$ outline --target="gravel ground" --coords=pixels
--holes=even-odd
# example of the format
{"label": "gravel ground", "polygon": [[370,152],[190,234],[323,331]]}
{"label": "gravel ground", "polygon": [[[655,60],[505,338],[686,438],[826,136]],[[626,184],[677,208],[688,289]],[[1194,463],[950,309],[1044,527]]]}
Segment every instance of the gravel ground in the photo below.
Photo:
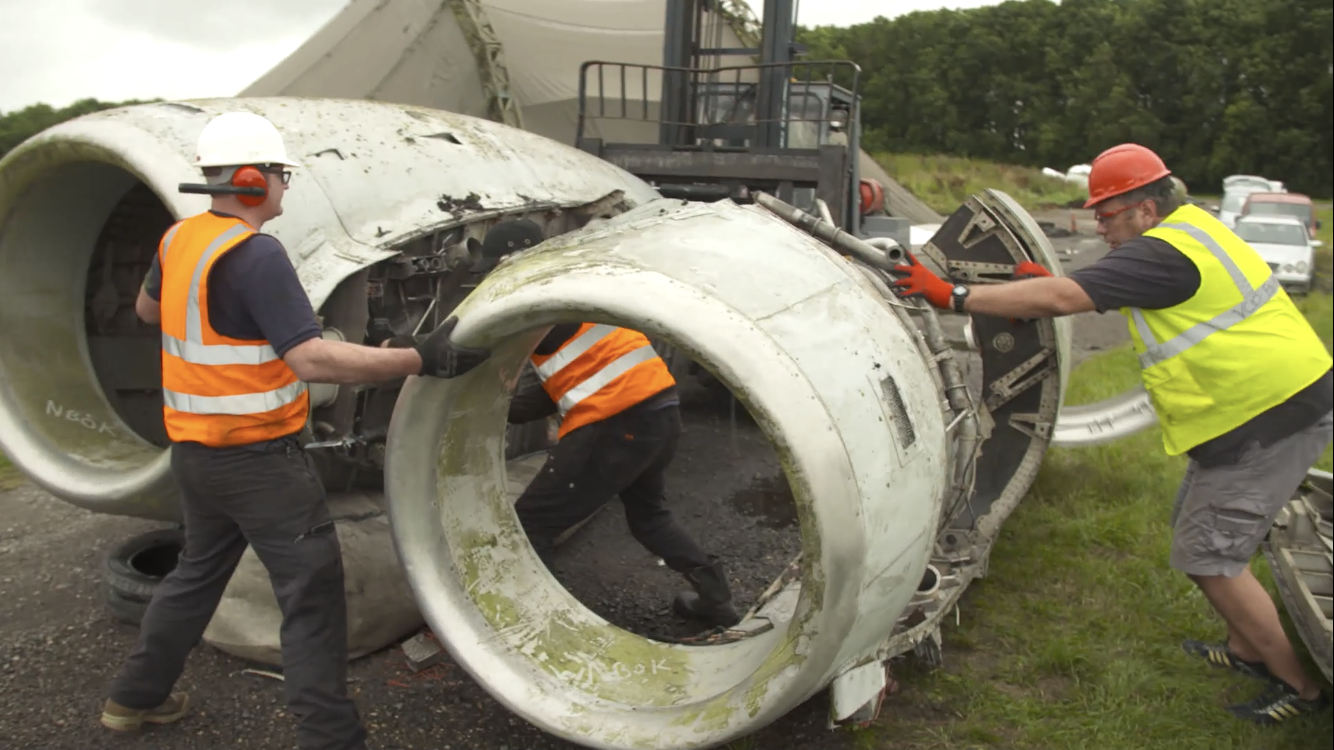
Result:
{"label": "gravel ground", "polygon": [[[705,550],[721,557],[734,588],[734,606],[744,613],[800,551],[800,535],[792,496],[772,447],[739,403],[733,416],[730,398],[682,383],[684,434],[667,478],[669,502],[683,524]],[[681,576],[660,563],[629,535],[620,503],[609,504],[561,548],[556,563],[556,577],[588,608],[619,626],[645,636],[674,638],[696,634],[701,628],[672,615],[671,599],[676,591],[688,588]]]}
{"label": "gravel ground", "polygon": [[[151,729],[132,737],[109,736],[96,721],[104,688],[135,640],[136,628],[113,621],[102,604],[101,562],[112,547],[128,537],[160,525],[139,520],[95,515],[61,502],[29,484],[0,495],[0,695],[0,747],[30,750],[200,750],[293,748],[295,741],[279,682],[241,672],[251,665],[202,644],[192,654],[180,686],[190,692],[196,709],[178,726]],[[733,418],[727,401],[695,391],[683,407],[685,434],[669,476],[669,499],[683,521],[705,547],[723,557],[736,590],[738,610],[747,608],[799,549],[799,539],[791,497],[770,446],[742,411]],[[448,663],[416,675],[407,670],[398,647],[391,647],[351,664],[351,686],[371,731],[371,747],[430,750],[553,750],[577,747],[545,735],[502,707],[456,666]],[[613,622],[643,635],[681,636],[693,630],[670,613],[670,598],[684,583],[634,542],[627,532],[619,503],[607,507],[563,547],[556,564],[558,577],[587,606]],[[750,738],[756,750],[841,750],[854,747],[850,735],[825,730],[826,697],[822,693]],[[1126,340],[1125,324],[1119,315],[1079,315],[1076,324],[1076,360]],[[1053,240],[1069,271],[1087,264],[1106,252],[1085,220],[1083,237]],[[1067,227],[1069,211],[1039,217]]]}
{"label": "gravel ground", "polygon": [[[241,672],[251,665],[203,644],[192,654],[181,684],[197,703],[195,713],[179,726],[150,729],[136,737],[109,737],[96,721],[104,686],[133,644],[137,629],[113,620],[102,605],[101,563],[113,545],[158,523],[95,515],[61,502],[29,484],[0,497],[6,520],[0,528],[0,736],[5,747],[39,750],[291,748],[295,741],[279,682]],[[702,545],[721,554],[737,587],[738,607],[747,608],[799,549],[795,510],[771,447],[741,410],[734,433],[727,403],[696,389],[697,397],[683,408],[687,428],[669,478],[669,500]],[[496,703],[459,668],[449,663],[416,675],[406,669],[400,649],[391,647],[351,664],[352,687],[372,734],[372,747],[444,750],[542,750],[577,747],[544,735]],[[587,606],[624,627],[648,635],[682,636],[698,631],[670,614],[670,598],[684,583],[630,538],[618,503],[607,507],[562,548],[556,573]],[[850,746],[850,738],[825,731],[826,699],[820,695],[756,736],[756,747],[831,750]]]}

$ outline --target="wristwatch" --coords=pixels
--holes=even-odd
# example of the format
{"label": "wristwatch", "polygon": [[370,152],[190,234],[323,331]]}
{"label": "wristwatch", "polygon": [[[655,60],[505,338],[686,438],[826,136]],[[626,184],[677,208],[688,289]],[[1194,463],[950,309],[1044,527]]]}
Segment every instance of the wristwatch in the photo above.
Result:
{"label": "wristwatch", "polygon": [[966,285],[958,284],[953,287],[951,294],[952,307],[955,312],[964,313],[964,304],[970,290]]}

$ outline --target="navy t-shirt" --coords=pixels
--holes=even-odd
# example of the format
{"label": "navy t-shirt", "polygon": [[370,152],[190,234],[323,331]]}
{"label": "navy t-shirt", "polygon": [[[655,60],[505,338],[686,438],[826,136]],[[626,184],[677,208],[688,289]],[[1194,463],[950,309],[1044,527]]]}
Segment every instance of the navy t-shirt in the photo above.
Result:
{"label": "navy t-shirt", "polygon": [[[1161,309],[1184,303],[1195,294],[1201,282],[1199,270],[1191,260],[1169,243],[1158,238],[1140,236],[1124,243],[1090,266],[1072,272],[1068,275],[1085,290],[1099,313],[1126,307]],[[1310,426],[1334,407],[1334,369],[1284,402],[1258,415],[1237,428],[1188,450],[1186,454],[1205,468],[1235,463],[1247,443],[1251,441],[1267,446]]]}
{"label": "navy t-shirt", "polygon": [[[280,357],[299,344],[320,336],[322,332],[308,296],[298,277],[285,249],[277,239],[269,235],[257,233],[236,245],[215,262],[208,278],[207,300],[210,324],[218,333],[232,338],[268,341]],[[147,295],[160,302],[161,271],[159,256],[155,252],[145,283]],[[228,214],[212,211],[214,215],[231,218]]]}

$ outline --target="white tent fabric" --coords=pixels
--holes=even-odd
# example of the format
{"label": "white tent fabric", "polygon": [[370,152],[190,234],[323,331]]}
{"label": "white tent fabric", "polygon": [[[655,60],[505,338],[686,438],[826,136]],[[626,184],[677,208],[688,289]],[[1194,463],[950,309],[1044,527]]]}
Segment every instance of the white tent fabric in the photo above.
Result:
{"label": "white tent fabric", "polygon": [[[665,0],[351,0],[342,12],[281,63],[241,93],[242,97],[284,95],[375,99],[430,107],[481,117],[491,116],[483,78],[498,73],[508,78],[510,94],[519,108],[523,128],[564,143],[574,143],[577,123],[581,64],[592,59],[648,65],[661,65]],[[746,47],[728,20],[709,14],[720,47]],[[625,76],[632,113],[642,112],[645,89],[640,75]],[[649,118],[655,118],[661,82],[656,74],[648,80]],[[474,49],[492,35],[499,48],[483,52],[481,65]],[[614,90],[619,111],[620,81],[605,79],[609,95]],[[642,129],[647,138],[657,139],[657,125]],[[723,64],[746,64],[733,58]]]}
{"label": "white tent fabric", "polygon": [[[300,96],[382,100],[502,120],[563,143],[574,144],[577,127],[581,64],[590,60],[660,66],[664,40],[666,0],[350,0],[343,10],[287,58],[241,92],[239,96]],[[600,119],[589,124],[586,135],[623,142],[656,142],[660,77],[650,75],[646,87],[638,72],[626,76],[626,95],[631,117],[642,121]],[[759,43],[759,24],[749,6],[741,0],[721,2],[722,13],[705,12],[706,44],[721,48],[756,47]],[[887,186],[889,211],[917,222],[938,222],[943,219],[902,189],[863,152],[860,171]],[[603,84],[620,112],[620,76],[608,71]],[[710,62],[722,65],[754,64],[747,58],[732,57]],[[507,112],[497,106],[507,94],[515,105]],[[641,118],[645,99],[649,117]]]}

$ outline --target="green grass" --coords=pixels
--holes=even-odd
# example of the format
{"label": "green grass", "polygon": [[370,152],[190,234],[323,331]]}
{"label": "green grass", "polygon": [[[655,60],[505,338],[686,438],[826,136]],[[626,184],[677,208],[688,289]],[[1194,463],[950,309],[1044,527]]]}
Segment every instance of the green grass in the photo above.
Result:
{"label": "green grass", "polygon": [[1087,198],[1085,189],[1078,185],[1045,175],[1038,169],[949,156],[928,156],[913,154],[878,153],[873,157],[887,172],[921,200],[942,214],[949,215],[972,194],[990,187],[1005,192],[1030,211],[1064,206],[1073,200]]}
{"label": "green grass", "polygon": [[1318,231],[1317,236],[1324,244],[1315,250],[1315,263],[1317,275],[1323,276],[1326,281],[1326,289],[1329,285],[1329,281],[1334,274],[1334,209],[1326,207],[1317,210],[1317,217],[1321,223],[1321,227]]}
{"label": "green grass", "polygon": [[[1224,625],[1191,583],[1167,566],[1171,534],[1166,522],[1186,460],[1165,456],[1156,427],[1119,442],[1090,449],[1051,449],[1029,494],[1004,527],[992,555],[988,577],[973,584],[960,607],[960,624],[945,618],[945,667],[928,674],[910,660],[896,671],[902,692],[887,700],[880,721],[857,737],[858,747],[903,750],[998,748],[1137,750],[1162,747],[1177,750],[1294,750],[1330,746],[1334,717],[1329,713],[1266,730],[1234,720],[1222,707],[1257,693],[1258,683],[1212,669],[1180,652],[1183,638],[1220,636]],[[1121,392],[1139,377],[1128,346],[1088,360],[1073,373],[1067,403],[1086,403]],[[1298,302],[1329,348],[1334,320],[1330,294],[1312,294]],[[1264,557],[1257,554],[1252,567],[1282,608]],[[1318,675],[1285,614],[1285,626],[1312,674]],[[1319,465],[1331,469],[1331,451],[1327,449]]]}
{"label": "green grass", "polygon": [[7,457],[0,453],[0,491],[11,490],[25,482],[22,474],[8,461]]}

